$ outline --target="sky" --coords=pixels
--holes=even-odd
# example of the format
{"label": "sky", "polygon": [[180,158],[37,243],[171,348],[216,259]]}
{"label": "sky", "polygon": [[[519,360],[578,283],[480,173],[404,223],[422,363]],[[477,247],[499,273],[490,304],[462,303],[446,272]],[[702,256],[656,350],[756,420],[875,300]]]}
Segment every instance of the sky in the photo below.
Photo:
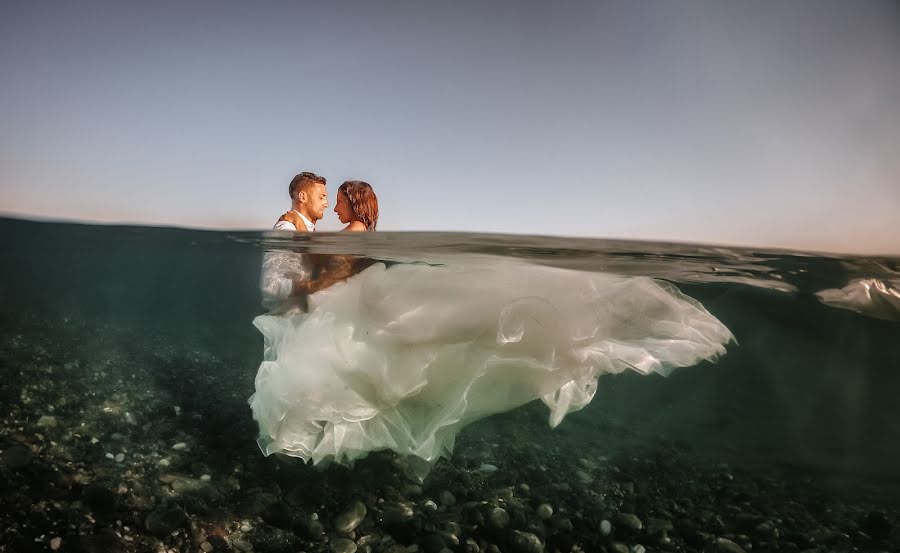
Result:
{"label": "sky", "polygon": [[[287,188],[293,175],[306,169],[326,176],[331,196],[344,179],[361,179],[373,184],[380,202],[379,230],[452,230],[695,242],[854,253],[900,254],[900,2],[889,0],[656,1],[250,2],[3,1],[0,5],[0,213],[29,218],[235,229],[268,229],[290,205]],[[335,231],[341,226],[330,209],[318,228]]]}

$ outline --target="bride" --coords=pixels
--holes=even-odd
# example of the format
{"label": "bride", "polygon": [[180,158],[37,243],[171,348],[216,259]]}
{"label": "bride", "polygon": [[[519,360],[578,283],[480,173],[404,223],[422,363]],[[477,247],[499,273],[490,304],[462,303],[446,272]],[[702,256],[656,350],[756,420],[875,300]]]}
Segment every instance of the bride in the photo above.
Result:
{"label": "bride", "polygon": [[[682,294],[672,285],[647,278],[575,271],[497,259],[439,266],[403,264],[345,268],[350,277],[308,295],[306,312],[261,315],[253,321],[265,338],[265,357],[259,368],[250,405],[260,430],[258,442],[263,454],[281,453],[317,463],[329,460],[349,464],[373,451],[387,449],[423,460],[426,465],[451,454],[457,434],[470,422],[540,399],[550,408],[549,424],[556,427],[565,415],[590,403],[601,375],[629,370],[667,375],[672,369],[719,357],[734,336],[698,302]],[[376,195],[369,184],[349,180],[340,187],[335,211],[348,231],[375,231],[378,215]]]}

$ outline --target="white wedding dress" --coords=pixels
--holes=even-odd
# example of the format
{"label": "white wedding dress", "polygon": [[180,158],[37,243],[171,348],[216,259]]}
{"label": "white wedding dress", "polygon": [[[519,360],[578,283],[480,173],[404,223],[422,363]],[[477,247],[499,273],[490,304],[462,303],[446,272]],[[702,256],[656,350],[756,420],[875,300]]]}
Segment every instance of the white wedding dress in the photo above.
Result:
{"label": "white wedding dress", "polygon": [[457,435],[469,422],[540,399],[550,408],[550,426],[557,426],[567,413],[583,407],[593,398],[599,375],[631,370],[662,373],[721,355],[733,337],[728,329],[694,300],[681,294],[674,286],[642,277],[626,277],[521,264],[434,266],[419,264],[386,265],[378,263],[345,281],[310,296],[306,313],[258,316],[253,322],[265,337],[265,353],[249,403],[260,430],[258,442],[263,454],[282,453],[318,463],[326,459],[348,464],[370,452],[386,449],[432,462],[451,453]]}

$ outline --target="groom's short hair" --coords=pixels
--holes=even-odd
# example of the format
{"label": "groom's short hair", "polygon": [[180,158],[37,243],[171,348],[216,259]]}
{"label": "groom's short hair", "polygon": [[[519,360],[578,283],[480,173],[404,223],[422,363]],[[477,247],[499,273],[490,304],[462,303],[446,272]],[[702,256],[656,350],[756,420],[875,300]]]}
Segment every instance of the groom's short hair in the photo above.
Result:
{"label": "groom's short hair", "polygon": [[308,191],[309,188],[315,184],[320,183],[325,185],[327,180],[323,177],[311,172],[304,171],[296,175],[292,180],[289,186],[289,195],[293,200],[300,191]]}

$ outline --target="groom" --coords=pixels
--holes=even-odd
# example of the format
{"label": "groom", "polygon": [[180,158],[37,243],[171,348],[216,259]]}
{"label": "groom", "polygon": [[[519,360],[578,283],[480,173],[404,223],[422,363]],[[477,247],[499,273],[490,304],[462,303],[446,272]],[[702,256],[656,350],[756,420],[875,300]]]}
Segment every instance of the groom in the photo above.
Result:
{"label": "groom", "polygon": [[[306,296],[348,278],[351,273],[352,265],[344,262],[341,256],[334,257],[305,253],[297,253],[283,250],[267,252],[264,256],[260,283],[264,306],[274,313],[286,314],[307,309]],[[273,229],[314,233],[316,222],[322,218],[328,205],[325,178],[311,172],[302,172],[294,177],[289,186],[289,194],[292,200],[292,209],[281,216]]]}
{"label": "groom", "polygon": [[314,232],[316,222],[322,218],[325,210],[328,206],[326,184],[326,178],[311,172],[302,172],[293,178],[289,186],[289,194],[292,200],[292,209],[281,216],[275,225],[273,230],[283,230],[307,232]]}

